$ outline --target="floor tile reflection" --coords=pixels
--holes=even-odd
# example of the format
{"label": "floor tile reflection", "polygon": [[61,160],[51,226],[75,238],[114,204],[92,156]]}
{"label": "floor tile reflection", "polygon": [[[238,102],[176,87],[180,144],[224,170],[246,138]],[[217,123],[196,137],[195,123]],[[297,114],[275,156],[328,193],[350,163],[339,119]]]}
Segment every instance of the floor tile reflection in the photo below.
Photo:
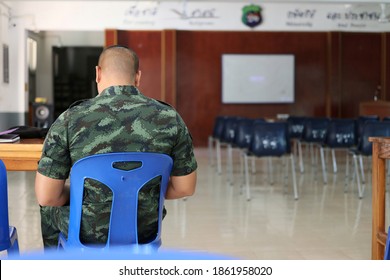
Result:
{"label": "floor tile reflection", "polygon": [[[228,184],[224,151],[222,161],[223,165],[222,174],[216,174],[216,165],[210,165],[208,149],[196,148],[196,154],[199,165],[197,190],[195,195],[186,199],[166,201],[167,215],[163,223],[163,247],[218,253],[244,259],[350,259],[354,260],[371,258],[371,191],[369,169],[364,198],[358,199],[356,186],[351,177],[348,181],[349,187],[345,193],[345,155],[338,157],[338,173],[334,175],[329,162],[328,185],[323,185],[320,165],[306,162],[304,174],[297,172],[299,200],[294,200],[291,184],[285,189],[281,160],[273,159],[274,173],[274,183],[270,186],[266,165],[261,159],[256,161],[256,173],[250,175],[252,188],[251,193],[252,199],[248,202],[242,192],[238,154],[234,154],[234,184]],[[34,193],[34,172],[8,172],[10,223],[17,227],[21,252],[42,250],[39,210]]]}

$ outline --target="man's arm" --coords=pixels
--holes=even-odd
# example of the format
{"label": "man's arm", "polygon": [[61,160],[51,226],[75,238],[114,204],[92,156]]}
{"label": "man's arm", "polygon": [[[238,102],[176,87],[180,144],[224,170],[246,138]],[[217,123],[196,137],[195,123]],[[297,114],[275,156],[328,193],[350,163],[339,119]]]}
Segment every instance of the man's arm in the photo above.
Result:
{"label": "man's arm", "polygon": [[65,185],[65,180],[59,179],[53,179],[43,175],[38,172],[37,171],[35,181],[35,192],[38,203],[42,206],[62,206],[68,204],[69,200],[69,187]]}
{"label": "man's arm", "polygon": [[196,182],[197,178],[197,174],[196,171],[193,172],[187,175],[181,176],[171,176],[168,186],[166,194],[166,199],[176,199],[193,195],[195,191]]}

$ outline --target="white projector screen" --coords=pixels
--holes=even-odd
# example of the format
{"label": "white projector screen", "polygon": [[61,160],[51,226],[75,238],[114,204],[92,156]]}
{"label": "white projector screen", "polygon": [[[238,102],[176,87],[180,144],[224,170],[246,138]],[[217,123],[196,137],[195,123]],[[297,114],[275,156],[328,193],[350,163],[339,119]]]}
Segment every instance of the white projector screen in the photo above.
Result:
{"label": "white projector screen", "polygon": [[290,103],[294,102],[294,55],[258,55],[236,54],[222,54],[222,103]]}

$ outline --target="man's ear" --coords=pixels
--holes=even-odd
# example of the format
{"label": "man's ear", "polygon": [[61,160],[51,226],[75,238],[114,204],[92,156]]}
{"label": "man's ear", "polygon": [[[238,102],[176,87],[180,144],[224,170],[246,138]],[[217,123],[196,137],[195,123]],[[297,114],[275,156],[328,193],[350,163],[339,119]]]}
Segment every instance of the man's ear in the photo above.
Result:
{"label": "man's ear", "polygon": [[101,68],[98,66],[95,67],[96,77],[96,83],[99,83],[101,79]]}
{"label": "man's ear", "polygon": [[140,70],[136,73],[135,78],[135,86],[137,86],[137,88],[140,84],[141,76],[141,72]]}

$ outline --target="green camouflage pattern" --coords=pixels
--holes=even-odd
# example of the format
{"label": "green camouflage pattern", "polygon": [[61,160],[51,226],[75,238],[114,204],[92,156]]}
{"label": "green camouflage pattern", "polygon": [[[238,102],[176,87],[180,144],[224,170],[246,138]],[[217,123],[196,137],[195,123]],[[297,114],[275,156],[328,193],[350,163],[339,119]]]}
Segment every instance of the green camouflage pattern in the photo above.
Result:
{"label": "green camouflage pattern", "polygon": [[[165,153],[173,158],[172,176],[185,176],[196,170],[197,164],[193,151],[192,139],[184,122],[178,113],[169,105],[144,96],[135,86],[114,86],[106,89],[97,97],[74,104],[66,111],[58,117],[51,127],[45,140],[42,156],[39,162],[38,172],[48,177],[56,179],[67,179],[69,175],[71,166],[78,160],[89,155],[114,152],[135,151]],[[89,181],[85,185],[81,239],[85,243],[105,243],[107,239],[108,225],[112,196],[110,190],[102,184]],[[139,197],[138,224],[139,242],[143,243],[155,238],[156,233],[159,191],[157,186],[159,182],[151,182],[141,190]],[[57,246],[59,232],[67,233],[69,210],[68,205],[61,207],[41,207],[41,217],[42,233],[45,247],[50,246]]]}

